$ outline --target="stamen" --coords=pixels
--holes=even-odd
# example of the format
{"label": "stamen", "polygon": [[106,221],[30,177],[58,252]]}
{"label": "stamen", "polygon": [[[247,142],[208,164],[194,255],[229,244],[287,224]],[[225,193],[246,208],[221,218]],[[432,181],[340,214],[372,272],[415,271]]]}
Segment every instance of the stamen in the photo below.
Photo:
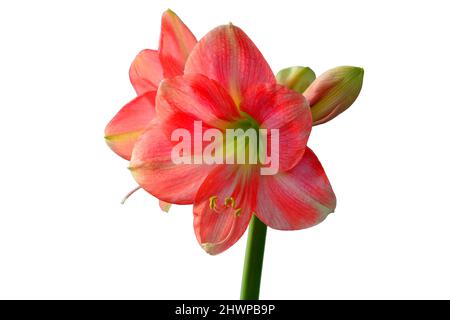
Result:
{"label": "stamen", "polygon": [[141,186],[139,186],[137,187],[132,190],[122,199],[121,204],[124,204],[129,197],[134,194],[137,190],[141,189]]}
{"label": "stamen", "polygon": [[235,210],[234,213],[235,216],[238,217],[241,215],[242,208],[239,208]]}
{"label": "stamen", "polygon": [[209,199],[209,205],[210,209],[214,210],[214,211],[216,210],[217,202],[218,197],[216,196],[211,196]]}
{"label": "stamen", "polygon": [[224,203],[225,207],[228,208],[230,203],[232,208],[235,208],[236,202],[234,198],[230,196],[230,197],[225,198]]}

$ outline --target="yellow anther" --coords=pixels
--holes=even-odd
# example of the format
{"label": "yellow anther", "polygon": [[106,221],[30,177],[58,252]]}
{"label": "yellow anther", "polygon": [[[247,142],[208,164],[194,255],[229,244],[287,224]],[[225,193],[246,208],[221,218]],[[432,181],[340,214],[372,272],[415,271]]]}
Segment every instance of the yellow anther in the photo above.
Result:
{"label": "yellow anther", "polygon": [[209,205],[210,209],[215,210],[217,205],[217,201],[218,197],[217,196],[213,196],[209,198]]}
{"label": "yellow anther", "polygon": [[235,216],[238,217],[241,215],[242,208],[239,208],[235,210],[234,213]]}
{"label": "yellow anther", "polygon": [[228,208],[230,204],[232,208],[235,208],[236,202],[234,198],[232,197],[227,197],[226,199],[225,197],[224,204],[226,208]]}

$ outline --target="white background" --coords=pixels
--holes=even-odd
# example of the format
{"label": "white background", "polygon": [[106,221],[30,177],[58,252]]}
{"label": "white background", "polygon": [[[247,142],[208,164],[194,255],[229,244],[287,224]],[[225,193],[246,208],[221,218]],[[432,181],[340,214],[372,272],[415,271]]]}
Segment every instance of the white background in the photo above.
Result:
{"label": "white background", "polygon": [[2,139],[0,163],[0,298],[134,298],[141,299],[181,298],[238,299],[245,244],[244,238],[229,250],[215,258],[208,255],[197,245],[192,226],[192,207],[175,206],[169,214],[161,213],[154,198],[141,190],[123,206],[119,200],[136,185],[127,169],[127,163],[113,154],[103,141],[103,128],[120,107],[136,96],[128,80],[128,68],[136,53],[144,48],[157,48],[161,13],[168,8],[173,9],[199,38],[215,26],[230,22],[243,28],[258,46],[275,72],[284,67],[295,65],[309,66],[319,74],[329,68],[340,65],[362,66],[365,70],[364,87],[356,103],[346,112],[332,122],[314,128],[309,144],[322,161],[338,198],[337,210],[321,225],[307,230],[294,232],[268,231],[261,299],[363,298],[450,298],[449,124],[450,120],[449,90],[450,50],[448,38],[449,23],[447,1],[253,1],[148,1],[2,1],[0,5],[0,135]]}

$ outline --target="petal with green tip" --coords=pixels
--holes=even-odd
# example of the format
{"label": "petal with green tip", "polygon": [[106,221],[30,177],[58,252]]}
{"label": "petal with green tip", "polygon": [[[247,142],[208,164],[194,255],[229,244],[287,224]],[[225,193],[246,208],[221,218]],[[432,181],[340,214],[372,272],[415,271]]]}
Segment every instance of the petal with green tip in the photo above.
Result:
{"label": "petal with green tip", "polygon": [[287,87],[300,93],[303,93],[308,87],[316,78],[314,71],[308,67],[294,66],[296,67],[291,67],[283,69],[279,71],[276,77],[278,83],[283,85]]}
{"label": "petal with green tip", "polygon": [[161,200],[159,200],[159,205],[162,211],[166,212],[167,213],[168,213],[171,207],[171,203],[166,202]]}
{"label": "petal with green tip", "polygon": [[363,68],[347,66],[341,66],[329,70],[323,74],[318,78],[305,90],[304,95],[309,102],[313,118],[313,125],[322,124],[332,119],[344,111],[351,106],[358,96],[362,87],[364,72]]}
{"label": "petal with green tip", "polygon": [[149,125],[155,114],[155,99],[156,91],[149,91],[144,94],[136,98],[124,106],[114,117],[108,124],[105,129],[105,140],[109,147],[117,154],[126,160],[130,160],[132,151],[136,142],[148,125]]}
{"label": "petal with green tip", "polygon": [[159,48],[159,56],[163,69],[164,78],[169,78],[183,74],[183,71],[186,60],[197,41],[194,35],[175,13],[169,9],[163,14],[161,24],[161,32]]}
{"label": "petal with green tip", "polygon": [[202,248],[208,253],[212,255],[216,255],[226,250],[236,243],[242,236],[246,230],[252,216],[256,202],[258,186],[258,178],[259,172],[253,168],[231,165],[219,165],[206,177],[198,190],[194,203],[194,228],[197,239]]}
{"label": "petal with green tip", "polygon": [[320,162],[311,149],[307,148],[301,161],[293,168],[286,172],[281,172],[276,175],[270,176],[261,176],[258,183],[256,214],[260,220],[272,228],[280,230],[297,230],[311,227],[323,221],[330,213],[334,212],[336,205],[336,198],[330,183]]}

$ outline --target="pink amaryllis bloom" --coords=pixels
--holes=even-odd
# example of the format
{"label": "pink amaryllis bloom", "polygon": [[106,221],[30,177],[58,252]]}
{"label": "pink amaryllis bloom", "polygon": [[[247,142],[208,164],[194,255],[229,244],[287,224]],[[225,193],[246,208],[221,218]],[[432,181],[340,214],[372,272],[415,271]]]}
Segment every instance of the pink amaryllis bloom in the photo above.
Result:
{"label": "pink amaryllis bloom", "polygon": [[110,148],[117,154],[127,160],[130,160],[132,151],[135,143],[153,118],[155,114],[155,96],[160,82],[165,78],[169,78],[183,74],[184,66],[188,56],[197,42],[196,38],[186,26],[173,11],[168,10],[162,14],[161,27],[161,31],[159,45],[159,50],[155,50],[145,49],[140,52],[133,61],[129,71],[130,80],[138,96],[122,108],[114,117],[105,128],[105,139]]}
{"label": "pink amaryllis bloom", "polygon": [[[277,83],[269,66],[255,45],[241,29],[230,24],[219,27],[208,33],[194,48],[187,60],[183,75],[164,80],[160,85],[156,98],[156,115],[151,124],[135,145],[129,167],[138,184],[158,198],[170,203],[194,205],[194,225],[196,236],[201,246],[210,254],[218,254],[229,248],[243,235],[254,214],[269,227],[281,230],[295,230],[313,226],[321,222],[335,209],[336,199],[327,177],[317,157],[306,145],[312,126],[312,118],[307,100],[299,93]],[[171,134],[177,129],[182,128],[194,135],[194,121],[201,121],[203,132],[212,127],[224,132],[228,128],[259,128],[279,130],[279,172],[275,175],[260,175],[260,168],[264,164],[176,164],[172,161],[171,152],[178,141],[171,141]],[[194,147],[193,158],[203,157]]]}

